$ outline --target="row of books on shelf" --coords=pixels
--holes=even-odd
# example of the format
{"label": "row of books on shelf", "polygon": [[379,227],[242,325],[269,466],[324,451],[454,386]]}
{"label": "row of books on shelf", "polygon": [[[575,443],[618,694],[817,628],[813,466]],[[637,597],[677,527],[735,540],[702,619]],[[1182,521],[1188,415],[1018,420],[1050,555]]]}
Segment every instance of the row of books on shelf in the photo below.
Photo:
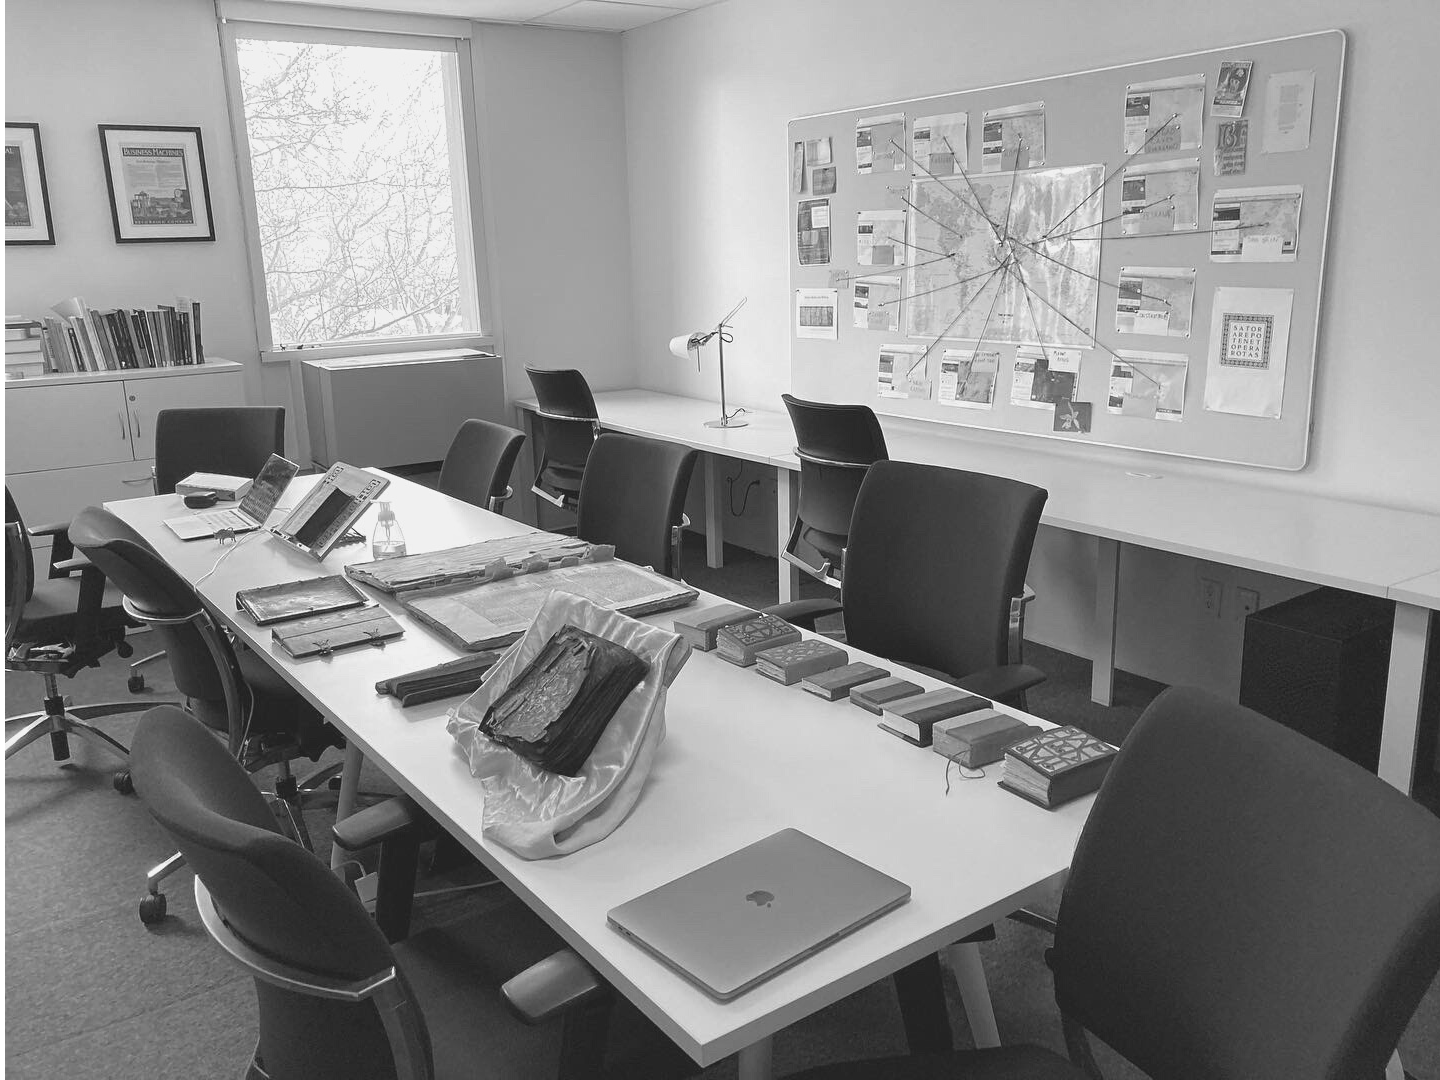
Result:
{"label": "row of books on shelf", "polygon": [[181,296],[173,303],[147,308],[97,310],[76,296],[57,305],[40,322],[40,349],[45,371],[57,373],[115,371],[203,364],[204,359],[199,301]]}
{"label": "row of books on shelf", "polygon": [[852,662],[845,649],[815,638],[806,638],[785,620],[728,603],[679,616],[673,629],[697,650],[710,651],[738,666],[753,666],[759,674],[786,685],[795,685],[830,702],[842,699],[880,718],[879,728],[918,747],[927,747],[964,768],[981,769],[1004,759],[1001,787],[1049,810],[1097,789],[1118,749],[1072,726],[1044,730],[994,706],[992,701],[952,686],[930,691],[871,663]]}

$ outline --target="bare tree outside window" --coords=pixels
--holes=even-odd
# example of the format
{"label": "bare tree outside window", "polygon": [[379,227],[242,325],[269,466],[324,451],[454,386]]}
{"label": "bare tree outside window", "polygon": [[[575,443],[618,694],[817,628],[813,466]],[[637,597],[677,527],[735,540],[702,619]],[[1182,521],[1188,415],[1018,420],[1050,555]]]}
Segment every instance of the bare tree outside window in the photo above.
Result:
{"label": "bare tree outside window", "polygon": [[411,337],[477,330],[473,297],[465,296],[457,254],[455,161],[446,106],[456,58],[450,53],[306,42],[240,39],[237,51],[273,344],[313,344],[369,338]]}

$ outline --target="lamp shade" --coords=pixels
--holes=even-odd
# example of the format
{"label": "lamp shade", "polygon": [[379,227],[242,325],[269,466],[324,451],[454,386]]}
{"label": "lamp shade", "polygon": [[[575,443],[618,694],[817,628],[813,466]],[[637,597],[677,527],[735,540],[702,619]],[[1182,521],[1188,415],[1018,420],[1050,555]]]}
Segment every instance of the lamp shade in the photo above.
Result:
{"label": "lamp shade", "polygon": [[691,343],[692,334],[683,334],[673,337],[669,344],[669,350],[675,357],[683,359],[690,359],[692,354]]}

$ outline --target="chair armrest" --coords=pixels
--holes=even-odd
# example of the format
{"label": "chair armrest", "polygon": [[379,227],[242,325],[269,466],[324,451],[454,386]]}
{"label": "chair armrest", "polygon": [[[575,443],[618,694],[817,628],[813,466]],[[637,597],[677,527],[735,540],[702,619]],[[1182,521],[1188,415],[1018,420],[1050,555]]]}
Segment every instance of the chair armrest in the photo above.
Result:
{"label": "chair armrest", "polygon": [[66,567],[62,568],[62,564],[73,556],[74,548],[68,536],[69,521],[26,528],[27,534],[32,537],[52,537],[48,578],[67,577],[80,567]]}
{"label": "chair armrest", "polygon": [[844,609],[840,601],[827,598],[819,598],[778,604],[761,609],[763,613],[773,615],[797,626],[814,631],[816,619],[822,616],[841,613]]}
{"label": "chair armrest", "polygon": [[440,829],[437,823],[408,796],[396,796],[351,814],[333,826],[332,833],[336,844],[349,852],[380,843],[386,843],[401,839],[412,839],[417,844],[438,835]]}
{"label": "chair armrest", "polygon": [[83,571],[92,565],[83,555],[51,562],[52,577],[59,576],[67,576],[71,573]]}
{"label": "chair armrest", "polygon": [[508,1005],[518,1018],[528,1025],[538,1025],[584,1004],[598,1003],[608,998],[612,992],[588,964],[570,949],[562,949],[527,968],[503,984],[500,990]]}
{"label": "chair armrest", "polygon": [[956,680],[956,685],[965,690],[993,700],[1004,700],[1044,681],[1046,676],[1041,670],[1027,664],[1007,664],[981,670]]}
{"label": "chair armrest", "polygon": [[39,526],[28,526],[25,531],[32,537],[49,536],[59,536],[67,534],[69,522],[63,522]]}

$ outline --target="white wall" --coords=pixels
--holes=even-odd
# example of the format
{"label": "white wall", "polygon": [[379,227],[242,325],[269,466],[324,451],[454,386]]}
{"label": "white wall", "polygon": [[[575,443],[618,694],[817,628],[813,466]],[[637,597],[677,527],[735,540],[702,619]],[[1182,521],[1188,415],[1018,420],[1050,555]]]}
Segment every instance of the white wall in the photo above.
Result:
{"label": "white wall", "polygon": [[[56,241],[53,247],[9,247],[5,254],[5,314],[38,317],[58,301],[78,294],[94,307],[151,306],[184,294],[202,301],[206,355],[245,362],[250,398],[260,400],[258,350],[214,10],[209,0],[7,0],[6,7],[6,120],[39,123]],[[194,126],[201,127],[216,241],[161,244],[116,244],[96,127],[101,123]]]}
{"label": "white wall", "polygon": [[[1156,0],[1145,6],[1030,0],[988,5],[938,0],[732,0],[625,34],[625,83],[637,354],[641,385],[696,396],[715,396],[713,365],[700,376],[665,352],[672,334],[717,318],[736,295],[750,295],[727,353],[727,388],[740,403],[773,408],[789,384],[790,321],[787,121],[802,115],[1032,78],[1334,27],[1348,31],[1349,51],[1309,466],[1299,474],[1180,463],[1156,456],[1089,450],[1094,457],[1440,512],[1440,476],[1435,465],[1440,377],[1428,315],[1440,290],[1440,269],[1424,242],[1431,230],[1405,193],[1429,191],[1440,165],[1440,145],[1415,127],[1416,108],[1440,97],[1440,73],[1431,54],[1440,33],[1440,5],[1431,0],[1291,0],[1259,5],[1243,0]],[[1196,563],[1154,552],[1131,551],[1123,572],[1121,666],[1158,678],[1233,689],[1238,673],[1239,622],[1225,614],[1219,624],[1194,621]],[[1047,585],[1031,621],[1035,638],[1081,653],[1090,623],[1093,541],[1043,529],[1031,575]],[[1264,579],[1262,604],[1292,594],[1295,584]],[[1222,567],[1227,582],[1255,584],[1246,576]]]}

